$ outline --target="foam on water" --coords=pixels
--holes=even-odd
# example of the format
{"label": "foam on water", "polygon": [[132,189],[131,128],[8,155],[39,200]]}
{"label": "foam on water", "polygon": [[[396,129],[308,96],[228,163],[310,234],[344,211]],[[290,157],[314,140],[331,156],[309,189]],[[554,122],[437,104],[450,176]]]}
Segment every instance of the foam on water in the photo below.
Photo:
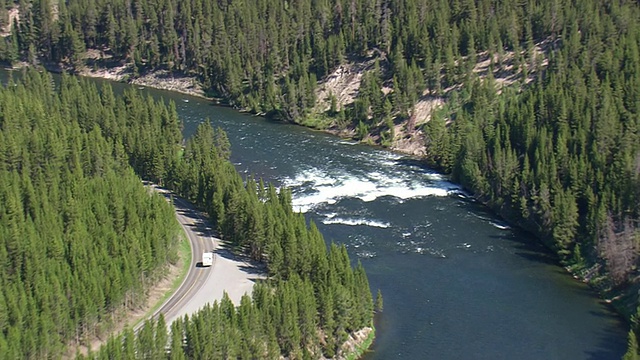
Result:
{"label": "foam on water", "polygon": [[322,223],[327,224],[338,224],[354,226],[362,225],[367,226],[382,228],[387,228],[391,225],[389,223],[380,221],[364,219],[359,219],[345,218],[335,217],[333,218],[328,218],[322,221]]}
{"label": "foam on water", "polygon": [[499,229],[502,230],[508,230],[511,228],[508,225],[496,222],[490,222],[494,227]]}
{"label": "foam on water", "polygon": [[347,141],[339,141],[338,144],[347,145],[351,145],[351,146],[360,144],[359,142]]}
{"label": "foam on water", "polygon": [[428,173],[421,176],[409,176],[378,171],[358,175],[341,173],[330,173],[317,168],[305,170],[297,174],[295,178],[284,179],[283,184],[292,189],[294,210],[305,213],[321,204],[335,204],[338,200],[346,198],[356,198],[366,202],[370,202],[385,196],[391,196],[400,201],[415,198],[430,196],[447,196],[460,188],[456,185],[442,180],[436,175]]}
{"label": "foam on water", "polygon": [[359,251],[361,252],[357,252],[356,255],[361,258],[372,258],[376,256],[376,252],[370,251]]}

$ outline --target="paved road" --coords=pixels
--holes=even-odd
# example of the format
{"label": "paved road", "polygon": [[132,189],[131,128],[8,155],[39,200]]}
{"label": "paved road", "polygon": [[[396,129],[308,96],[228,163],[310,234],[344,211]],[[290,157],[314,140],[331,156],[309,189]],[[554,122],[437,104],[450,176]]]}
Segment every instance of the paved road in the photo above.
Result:
{"label": "paved road", "polygon": [[[264,272],[241,256],[237,256],[224,248],[220,240],[212,236],[213,232],[203,215],[199,212],[188,202],[174,195],[172,199],[176,212],[176,216],[191,243],[192,253],[189,270],[183,282],[172,296],[154,313],[154,317],[160,313],[164,314],[168,327],[176,319],[187,314],[193,314],[205,305],[221,299],[226,291],[234,304],[239,304],[241,297],[246,293],[250,293],[256,280],[264,278]],[[209,267],[201,267],[201,256],[204,251],[214,251],[213,265]],[[155,190],[170,198],[170,193],[166,190],[153,185]]]}

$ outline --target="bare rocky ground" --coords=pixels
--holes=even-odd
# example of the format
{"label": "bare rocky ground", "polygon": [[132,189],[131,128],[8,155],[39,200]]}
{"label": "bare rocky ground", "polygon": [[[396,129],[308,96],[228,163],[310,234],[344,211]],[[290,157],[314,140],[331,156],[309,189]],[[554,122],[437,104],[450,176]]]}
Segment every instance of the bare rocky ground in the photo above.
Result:
{"label": "bare rocky ground", "polygon": [[[152,72],[132,79],[132,68],[128,65],[109,63],[110,58],[96,50],[89,50],[86,55],[86,61],[109,66],[87,66],[79,72],[80,75],[117,81],[124,81],[131,78],[130,84],[167,90],[205,98],[205,93],[195,77],[181,74],[175,74],[164,70]],[[516,86],[529,83],[536,76],[535,67],[544,68],[548,63],[546,54],[551,50],[553,44],[547,41],[535,45],[534,54],[527,57],[523,52],[525,59],[524,67],[528,68],[528,78],[523,80],[521,69],[514,69],[514,52],[504,52],[500,56],[495,55],[492,60],[487,52],[477,54],[478,61],[472,72],[481,78],[486,78],[491,70],[498,91],[507,86]],[[370,57],[364,60],[345,62],[319,83],[316,92],[317,104],[314,110],[321,113],[329,109],[331,94],[336,97],[339,109],[354,102],[364,73],[373,69],[375,59]],[[433,95],[427,89],[414,106],[409,119],[395,125],[395,135],[390,148],[395,151],[418,156],[424,155],[424,134],[421,129],[422,125],[430,120],[433,111],[445,105],[445,98]],[[150,289],[147,305],[135,310],[114,314],[114,323],[118,324],[108,333],[94,336],[82,344],[71,344],[68,357],[73,358],[77,350],[85,355],[89,349],[98,349],[110,335],[123,330],[127,325],[131,326],[144,317],[147,313],[170,288],[172,279],[178,275],[181,265],[178,264],[169,268],[166,276],[155,286]],[[343,359],[368,337],[372,329],[366,328],[351,335],[335,359]],[[353,137],[355,131],[350,127],[333,133],[342,137]],[[17,19],[19,14],[16,8],[9,11],[10,19]],[[11,30],[10,25],[1,30],[0,36],[7,36]],[[28,66],[25,62],[14,66],[16,68]],[[385,86],[382,90],[387,93],[394,90]],[[445,95],[456,87],[443,90]],[[377,138],[364,139],[376,143]],[[54,67],[52,71],[62,71]]]}
{"label": "bare rocky ground", "polygon": [[193,96],[201,97],[205,98],[205,93],[195,77],[181,74],[175,74],[165,70],[154,72],[135,78],[129,83],[141,86],[146,86],[166,90],[173,91]]}
{"label": "bare rocky ground", "polygon": [[[360,61],[349,61],[341,65],[325,78],[319,82],[316,92],[317,104],[313,111],[321,113],[329,110],[332,95],[337,99],[337,111],[354,102],[357,97],[362,78],[365,72],[373,70],[375,59],[371,57]],[[394,129],[395,137],[392,143],[391,150],[418,156],[424,155],[424,136],[418,127],[430,119],[431,111],[443,104],[442,98],[430,96],[427,90],[415,105],[413,110],[412,121],[396,124]],[[355,130],[348,128],[339,130],[330,130],[336,135],[342,137],[353,137]],[[378,136],[371,136],[364,140],[375,143],[379,140]],[[382,91],[386,94],[394,90],[389,87],[383,87]],[[413,125],[408,126],[408,122]]]}
{"label": "bare rocky ground", "polygon": [[[98,66],[87,66],[79,72],[80,75],[119,81],[130,79],[130,83],[140,86],[162,89],[205,98],[204,92],[196,77],[183,74],[178,74],[163,70],[152,72],[134,77],[130,66],[116,63],[110,63],[110,57],[103,52],[91,48],[85,55],[87,62]],[[514,59],[516,54],[512,51],[505,51],[492,56],[486,51],[477,54],[477,63],[472,71],[481,78],[486,78],[491,70],[498,91],[507,86],[515,86],[519,81],[525,85],[534,79],[536,67],[543,68],[548,64],[547,54],[555,45],[548,40],[535,44],[533,54],[520,53],[524,61],[523,67],[528,69],[528,77],[522,81],[522,70],[514,68]],[[337,67],[332,73],[318,83],[316,94],[317,103],[314,112],[321,113],[329,109],[331,94],[337,98],[338,110],[354,102],[358,92],[363,74],[373,69],[376,57],[385,62],[387,57],[377,49],[368,53],[368,57],[362,60],[350,60]],[[392,150],[415,155],[424,155],[424,135],[421,130],[421,125],[430,120],[432,112],[444,104],[444,97],[431,96],[428,89],[414,106],[409,120],[395,125],[395,136],[391,145]],[[19,6],[15,5],[9,9],[6,23],[0,30],[1,38],[10,35],[14,20],[19,21]],[[346,129],[332,132],[343,137],[352,137],[355,129]],[[375,136],[364,140],[378,144],[379,138]],[[63,70],[52,66],[45,66],[54,72]],[[53,4],[52,9],[55,17],[57,17],[57,5]],[[386,93],[393,92],[392,88],[386,87],[382,89]],[[461,84],[444,90],[444,95]],[[27,64],[19,64],[15,67],[21,67]]]}
{"label": "bare rocky ground", "polygon": [[1,29],[0,27],[0,37],[5,37],[11,35],[12,26],[14,22],[15,21],[19,21],[20,16],[19,15],[19,7],[16,5],[11,8],[7,10],[8,15],[7,17],[7,21]]}
{"label": "bare rocky ground", "polygon": [[370,335],[374,328],[368,327],[362,328],[364,329],[359,330],[354,333],[350,334],[348,339],[342,346],[338,353],[332,360],[345,360],[351,358],[358,347],[362,345],[367,339]]}
{"label": "bare rocky ground", "polygon": [[316,92],[317,103],[314,110],[317,112],[324,112],[330,109],[330,100],[331,94],[337,98],[338,110],[354,102],[358,92],[362,78],[364,73],[373,69],[374,63],[374,58],[362,61],[357,61],[348,62],[340,66],[324,79],[319,82]]}

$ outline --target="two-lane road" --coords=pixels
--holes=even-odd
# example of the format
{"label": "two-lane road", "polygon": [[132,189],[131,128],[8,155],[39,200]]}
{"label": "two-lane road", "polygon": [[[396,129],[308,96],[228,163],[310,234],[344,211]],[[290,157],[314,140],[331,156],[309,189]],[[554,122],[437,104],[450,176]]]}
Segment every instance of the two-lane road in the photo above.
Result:
{"label": "two-lane road", "polygon": [[[265,277],[262,272],[252,264],[245,261],[243,257],[235,255],[222,247],[220,241],[212,236],[213,232],[206,218],[188,202],[159,187],[151,185],[156,191],[173,200],[173,205],[176,211],[176,216],[191,244],[192,252],[189,270],[183,282],[176,291],[152,316],[156,317],[160,312],[164,314],[167,324],[170,325],[174,320],[187,314],[193,314],[206,304],[222,299],[225,291],[235,304],[239,304],[240,298],[246,293],[251,293],[255,280]],[[213,265],[209,267],[201,267],[201,256],[204,251],[214,251]]]}

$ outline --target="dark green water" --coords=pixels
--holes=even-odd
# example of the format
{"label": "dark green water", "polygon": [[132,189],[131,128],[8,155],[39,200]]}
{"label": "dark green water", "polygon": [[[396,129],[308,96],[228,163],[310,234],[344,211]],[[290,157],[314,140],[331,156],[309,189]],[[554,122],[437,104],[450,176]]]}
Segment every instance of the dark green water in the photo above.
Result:
{"label": "dark green water", "polygon": [[[367,270],[373,292],[380,288],[384,297],[384,312],[376,319],[377,339],[367,359],[620,359],[626,348],[626,325],[600,301],[589,288],[571,278],[531,236],[510,228],[484,207],[466,199],[457,192],[458,187],[436,173],[403,156],[355,144],[295,126],[276,124],[226,108],[212,106],[208,101],[168,92],[143,88],[142,92],[175,101],[184,125],[184,136],[191,136],[198,124],[206,119],[227,132],[232,144],[232,159],[239,171],[292,187],[295,206],[316,222],[327,240],[346,244],[353,259],[360,259]],[[122,91],[127,85],[113,84],[115,91]]]}

